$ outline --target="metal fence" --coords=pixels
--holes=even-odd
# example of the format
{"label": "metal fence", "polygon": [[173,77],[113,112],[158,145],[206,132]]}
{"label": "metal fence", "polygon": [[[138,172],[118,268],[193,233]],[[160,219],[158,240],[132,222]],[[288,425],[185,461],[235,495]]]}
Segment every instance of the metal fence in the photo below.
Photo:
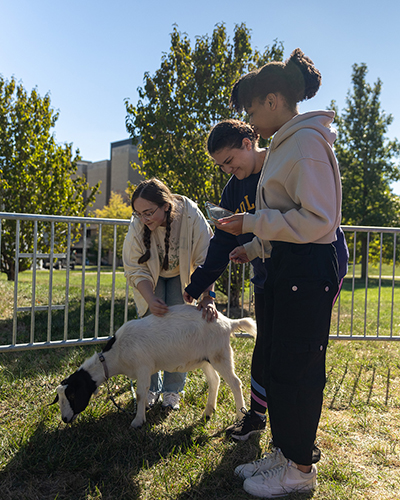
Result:
{"label": "metal fence", "polygon": [[[0,334],[0,351],[10,351],[86,344],[103,342],[113,335],[119,325],[115,324],[116,281],[117,271],[117,227],[129,225],[129,220],[90,218],[92,217],[71,217],[0,213],[0,249],[4,220],[15,221],[15,273],[12,328],[8,335]],[[111,226],[113,230],[113,246],[111,270],[111,282],[107,296],[109,314],[107,325],[101,324],[100,311],[105,305],[101,303],[100,285],[104,268],[102,264],[102,236],[104,226]],[[74,311],[74,325],[70,325],[71,309],[70,295],[71,273],[71,255],[73,242],[71,236],[77,224],[81,235],[80,247],[82,247],[80,281],[80,298],[79,311]],[[95,277],[94,290],[91,284],[95,302],[89,328],[85,320],[87,304],[87,280],[88,228],[95,226],[97,235],[97,257],[95,266],[91,268],[91,277]],[[44,259],[49,260],[47,304],[38,305],[37,292],[38,263]],[[54,297],[54,273],[56,259],[63,259],[65,264],[64,298]],[[30,293],[20,284],[19,265],[20,259],[30,259],[32,272]],[[24,222],[34,224],[32,252],[20,252],[20,245]],[[38,223],[47,225],[50,248],[49,254],[37,252],[38,239]],[[63,253],[54,252],[57,245],[54,237],[56,224],[67,224],[66,247]],[[128,286],[125,281],[123,293],[123,318],[121,324],[128,320]],[[62,331],[54,326],[54,314],[58,311],[63,311],[63,322]],[[46,326],[43,325],[43,315],[40,316],[41,330],[37,328],[38,316],[44,312],[47,317]],[[8,322],[0,319],[3,324],[2,330],[7,330]],[[27,314],[30,318],[30,326],[27,325]],[[29,329],[29,338],[25,339],[27,329]],[[21,304],[29,300],[29,304]],[[23,322],[22,329],[18,325]],[[39,302],[43,302],[42,297]]]}
{"label": "metal fence", "polygon": [[[0,213],[0,249],[2,242],[2,234],[8,220],[15,222],[15,275],[12,314],[12,318],[0,318],[0,352],[98,343],[106,341],[122,323],[135,316],[134,304],[121,269],[117,269],[117,231],[119,227],[129,225],[129,220],[52,216]],[[351,250],[349,270],[332,314],[331,338],[340,339],[375,340],[400,340],[399,276],[396,276],[396,238],[400,228],[387,228],[343,226]],[[111,227],[113,247],[111,265],[106,269],[102,264],[102,240],[105,227]],[[71,272],[71,252],[74,242],[72,236],[78,227],[81,235],[80,246],[82,250],[80,272]],[[252,311],[253,294],[252,288],[242,272],[241,316]],[[56,251],[55,224],[63,224],[66,228],[66,242],[62,252]],[[38,252],[38,226],[42,232],[45,228],[49,243],[49,253]],[[25,224],[33,230],[33,239],[30,251],[21,251]],[[96,252],[91,254],[96,262],[86,263],[90,244],[87,234],[89,227],[96,235]],[[46,286],[38,285],[39,265],[44,259],[48,262]],[[65,280],[60,287],[60,279],[55,280],[56,264],[61,260],[65,264]],[[360,268],[360,240],[364,240],[366,274],[362,276]],[[19,273],[20,259],[30,259],[31,273]],[[228,281],[227,315],[230,316],[230,281]],[[71,286],[75,288],[75,294],[71,294]],[[80,287],[78,301],[76,291]],[[0,280],[6,279],[3,273]],[[23,280],[24,274],[29,277]]]}
{"label": "metal fence", "polygon": [[[400,340],[400,277],[399,272],[396,268],[397,254],[397,239],[400,232],[400,228],[342,226],[350,249],[349,270],[344,280],[343,287],[333,311],[331,333],[331,338],[342,339],[367,340]],[[360,247],[364,246],[365,252],[365,272],[362,273],[360,261]]]}

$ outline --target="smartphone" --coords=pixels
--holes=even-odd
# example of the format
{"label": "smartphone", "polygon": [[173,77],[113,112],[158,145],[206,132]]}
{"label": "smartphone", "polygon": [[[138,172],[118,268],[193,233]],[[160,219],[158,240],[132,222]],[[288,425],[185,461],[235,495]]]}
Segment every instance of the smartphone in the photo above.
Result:
{"label": "smartphone", "polygon": [[219,219],[233,215],[234,213],[229,210],[223,208],[208,201],[205,202],[205,206],[207,213],[208,217],[212,220],[215,221]]}

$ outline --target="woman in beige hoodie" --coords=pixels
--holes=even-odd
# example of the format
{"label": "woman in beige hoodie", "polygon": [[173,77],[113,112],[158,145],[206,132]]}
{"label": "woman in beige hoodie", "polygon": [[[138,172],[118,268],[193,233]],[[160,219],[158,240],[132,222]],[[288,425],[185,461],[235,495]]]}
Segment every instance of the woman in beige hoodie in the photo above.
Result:
{"label": "woman in beige hoodie", "polygon": [[231,104],[238,112],[245,110],[255,130],[265,139],[273,137],[265,159],[257,189],[255,214],[236,214],[230,218],[220,219],[218,227],[232,234],[255,233],[255,238],[250,242],[232,251],[230,256],[233,261],[253,260],[256,256],[272,259],[264,290],[266,318],[265,327],[264,379],[274,450],[259,461],[237,467],[234,473],[245,479],[244,488],[248,493],[265,498],[283,496],[293,491],[308,491],[315,487],[317,471],[315,464],[319,459],[319,451],[314,444],[321,411],[325,381],[325,359],[329,333],[332,304],[338,289],[337,255],[332,242],[336,240],[335,232],[341,221],[341,184],[339,170],[332,146],[336,135],[330,126],[335,114],[331,111],[318,111],[300,114],[296,104],[315,95],[321,83],[321,76],[312,61],[297,48],[284,63],[272,62],[246,75],[236,82],[231,94]]}

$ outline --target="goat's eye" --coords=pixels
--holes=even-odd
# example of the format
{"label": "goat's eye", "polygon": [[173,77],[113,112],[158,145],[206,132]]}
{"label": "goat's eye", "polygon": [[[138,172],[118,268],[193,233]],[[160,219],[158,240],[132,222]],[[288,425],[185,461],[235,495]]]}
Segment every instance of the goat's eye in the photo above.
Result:
{"label": "goat's eye", "polygon": [[75,398],[75,393],[74,395],[73,393],[69,395],[69,398],[72,402]]}

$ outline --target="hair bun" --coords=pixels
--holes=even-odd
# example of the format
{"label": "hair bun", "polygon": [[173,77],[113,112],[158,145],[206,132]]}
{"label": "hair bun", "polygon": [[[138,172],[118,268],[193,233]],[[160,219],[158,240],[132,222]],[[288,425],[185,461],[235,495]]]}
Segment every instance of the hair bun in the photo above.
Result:
{"label": "hair bun", "polygon": [[300,48],[296,48],[285,62],[285,67],[291,74],[296,67],[299,71],[300,69],[304,84],[304,90],[299,98],[299,101],[309,99],[315,96],[321,84],[322,79],[321,74],[310,58],[306,56]]}

